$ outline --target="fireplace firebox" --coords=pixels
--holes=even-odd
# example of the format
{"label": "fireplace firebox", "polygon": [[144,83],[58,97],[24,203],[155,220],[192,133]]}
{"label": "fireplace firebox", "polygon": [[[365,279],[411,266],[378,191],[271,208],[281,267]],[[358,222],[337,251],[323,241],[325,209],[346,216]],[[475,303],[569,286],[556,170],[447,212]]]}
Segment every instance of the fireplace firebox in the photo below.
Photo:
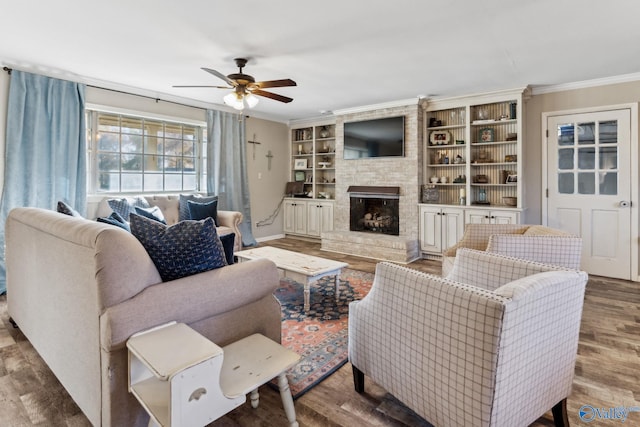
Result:
{"label": "fireplace firebox", "polygon": [[355,186],[350,186],[348,190],[350,197],[350,230],[385,234],[399,236],[399,187]]}

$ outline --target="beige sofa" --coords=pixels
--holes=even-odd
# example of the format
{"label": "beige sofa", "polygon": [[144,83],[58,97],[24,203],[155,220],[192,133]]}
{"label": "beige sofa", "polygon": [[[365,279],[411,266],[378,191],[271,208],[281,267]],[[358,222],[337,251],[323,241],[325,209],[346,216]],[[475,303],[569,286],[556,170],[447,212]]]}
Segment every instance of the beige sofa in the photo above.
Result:
{"label": "beige sofa", "polygon": [[[235,233],[235,239],[234,250],[238,251],[242,249],[242,237],[239,226],[243,219],[242,213],[238,211],[230,211],[218,210],[217,214],[218,218],[217,225],[218,234],[222,235],[231,233]],[[176,224],[179,219],[179,194],[159,194],[155,195],[143,195],[150,205],[159,207],[163,214],[168,225]],[[100,202],[96,213],[96,217],[105,217],[110,215],[112,210],[108,204],[108,200],[112,198],[117,198],[117,196],[108,196],[103,198]]]}
{"label": "beige sofa", "polygon": [[94,426],[145,426],[149,418],[127,389],[127,358],[126,341],[133,333],[174,320],[185,323],[219,345],[224,345],[254,333],[261,333],[279,343],[281,335],[281,308],[273,293],[279,282],[278,272],[273,262],[263,259],[232,265],[164,283],[144,248],[133,235],[118,227],[37,208],[18,208],[11,211],[6,222],[6,252],[8,313]]}

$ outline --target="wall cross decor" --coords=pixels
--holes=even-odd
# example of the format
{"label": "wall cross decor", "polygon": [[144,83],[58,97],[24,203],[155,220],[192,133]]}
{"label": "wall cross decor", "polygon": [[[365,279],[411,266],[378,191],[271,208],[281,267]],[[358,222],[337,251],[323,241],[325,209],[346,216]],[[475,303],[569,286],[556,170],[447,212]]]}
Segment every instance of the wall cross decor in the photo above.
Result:
{"label": "wall cross decor", "polygon": [[268,150],[268,152],[265,157],[267,157],[268,161],[268,170],[271,170],[271,161],[274,156],[273,155],[271,152],[271,150]]}
{"label": "wall cross decor", "polygon": [[253,138],[253,140],[248,140],[247,142],[251,144],[253,144],[253,156],[252,154],[253,160],[255,160],[256,146],[257,145],[261,144],[260,142],[256,141],[256,136],[254,133]]}

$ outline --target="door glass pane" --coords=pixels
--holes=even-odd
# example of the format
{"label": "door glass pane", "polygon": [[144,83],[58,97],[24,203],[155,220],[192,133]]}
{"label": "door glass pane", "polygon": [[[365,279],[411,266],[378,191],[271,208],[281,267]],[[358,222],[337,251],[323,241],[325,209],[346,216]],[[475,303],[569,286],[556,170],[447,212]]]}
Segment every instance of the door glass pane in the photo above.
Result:
{"label": "door glass pane", "polygon": [[617,147],[607,146],[609,147],[600,147],[599,152],[600,153],[599,158],[599,169],[617,169]]}
{"label": "door glass pane", "polygon": [[578,144],[582,145],[587,144],[595,144],[595,123],[591,122],[589,123],[578,123]]}
{"label": "door glass pane", "polygon": [[591,147],[589,148],[580,148],[578,151],[578,169],[595,169],[595,148]]}
{"label": "door glass pane", "polygon": [[558,144],[562,146],[565,145],[574,145],[574,124],[570,123],[568,124],[562,124],[558,125],[557,129],[558,135]]}
{"label": "door glass pane", "polygon": [[558,192],[564,194],[574,194],[574,173],[558,173]]}
{"label": "door glass pane", "polygon": [[574,169],[574,148],[564,148],[558,150],[558,169]]}
{"label": "door glass pane", "polygon": [[578,175],[578,194],[595,194],[595,172],[579,172]]}
{"label": "door glass pane", "polygon": [[617,121],[612,121],[599,122],[599,142],[602,144],[613,144],[617,143]]}
{"label": "door glass pane", "polygon": [[617,172],[600,172],[600,178],[599,193],[605,195],[617,195]]}

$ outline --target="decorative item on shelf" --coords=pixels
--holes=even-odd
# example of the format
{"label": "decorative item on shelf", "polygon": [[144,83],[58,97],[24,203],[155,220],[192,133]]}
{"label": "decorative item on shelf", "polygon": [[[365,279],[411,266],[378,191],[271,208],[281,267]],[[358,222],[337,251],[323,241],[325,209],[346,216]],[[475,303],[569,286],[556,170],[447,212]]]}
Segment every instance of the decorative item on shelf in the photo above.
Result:
{"label": "decorative item on shelf", "polygon": [[465,143],[465,141],[463,140],[455,140],[455,144],[458,145],[464,145]]}
{"label": "decorative item on shelf", "polygon": [[453,179],[453,183],[465,183],[466,181],[466,176],[464,175],[459,175],[459,176]]}
{"label": "decorative item on shelf", "polygon": [[503,199],[504,204],[508,206],[517,206],[517,197],[505,196]]}
{"label": "decorative item on shelf", "polygon": [[488,120],[489,118],[489,113],[487,109],[485,108],[478,108],[476,114],[477,112],[477,119],[480,120]]}
{"label": "decorative item on shelf", "polygon": [[479,130],[478,141],[479,142],[483,143],[492,142],[494,141],[494,130],[490,128],[483,128]]}
{"label": "decorative item on shelf", "polygon": [[502,114],[501,116],[500,114],[499,120],[502,121],[509,120],[509,116],[506,114]]}
{"label": "decorative item on shelf", "polygon": [[447,176],[444,176],[440,177],[440,182],[443,183],[443,184],[448,182],[448,178]]}
{"label": "decorative item on shelf", "polygon": [[433,145],[448,145],[450,142],[450,133],[447,131],[434,131],[430,133],[430,144]]}
{"label": "decorative item on shelf", "polygon": [[436,117],[431,117],[429,121],[429,127],[437,127],[442,126],[442,121],[435,118]]}
{"label": "decorative item on shelf", "polygon": [[474,176],[473,181],[475,183],[485,183],[483,184],[489,183],[489,180],[487,175],[483,174],[479,174]]}
{"label": "decorative item on shelf", "polygon": [[513,174],[514,175],[508,175],[506,181],[506,183],[517,183],[517,175]]}
{"label": "decorative item on shelf", "polygon": [[428,184],[422,186],[422,202],[425,203],[437,203],[439,199],[439,192],[435,185],[428,185]]}
{"label": "decorative item on shelf", "polygon": [[508,133],[506,139],[506,141],[517,141],[517,133]]}
{"label": "decorative item on shelf", "polygon": [[303,154],[303,146],[302,144],[298,144],[298,154],[301,155]]}
{"label": "decorative item on shelf", "polygon": [[325,138],[329,137],[329,131],[326,126],[322,126],[320,132],[319,130],[319,135],[321,138]]}
{"label": "decorative item on shelf", "polygon": [[295,181],[300,182],[304,182],[306,179],[306,175],[304,171],[296,171],[295,174]]}
{"label": "decorative item on shelf", "polygon": [[334,177],[331,182],[334,183],[336,182]]}
{"label": "decorative item on shelf", "polygon": [[318,194],[318,198],[323,199],[328,199],[330,198],[328,194],[329,193],[323,192],[319,192]]}
{"label": "decorative item on shelf", "polygon": [[459,191],[459,204],[462,205],[466,205],[466,190],[463,188],[462,187]]}
{"label": "decorative item on shelf", "polygon": [[454,160],[455,165],[456,164],[464,164],[464,159],[461,155],[457,154]]}
{"label": "decorative item on shelf", "polygon": [[517,162],[517,155],[513,154],[514,155],[505,155],[505,159],[503,160],[507,163],[512,162]]}
{"label": "decorative item on shelf", "polygon": [[430,178],[430,182],[433,184],[435,184],[439,182],[439,178],[435,175]]}
{"label": "decorative item on shelf", "polygon": [[477,154],[476,160],[473,162],[478,163],[487,163],[491,162],[491,160],[488,156],[488,152],[487,151],[483,149],[478,151]]}
{"label": "decorative item on shelf", "polygon": [[478,200],[475,202],[478,204],[489,204],[489,202],[487,199],[486,190],[484,189],[480,189],[478,193]]}
{"label": "decorative item on shelf", "polygon": [[303,169],[307,169],[307,159],[295,159],[294,164],[294,169],[299,170]]}
{"label": "decorative item on shelf", "polygon": [[516,102],[512,102],[509,104],[510,118],[512,119],[516,119],[517,117],[516,109],[517,105],[517,103]]}
{"label": "decorative item on shelf", "polygon": [[319,162],[318,165],[321,166],[322,169],[326,169],[327,167],[331,165],[331,163],[329,162]]}

